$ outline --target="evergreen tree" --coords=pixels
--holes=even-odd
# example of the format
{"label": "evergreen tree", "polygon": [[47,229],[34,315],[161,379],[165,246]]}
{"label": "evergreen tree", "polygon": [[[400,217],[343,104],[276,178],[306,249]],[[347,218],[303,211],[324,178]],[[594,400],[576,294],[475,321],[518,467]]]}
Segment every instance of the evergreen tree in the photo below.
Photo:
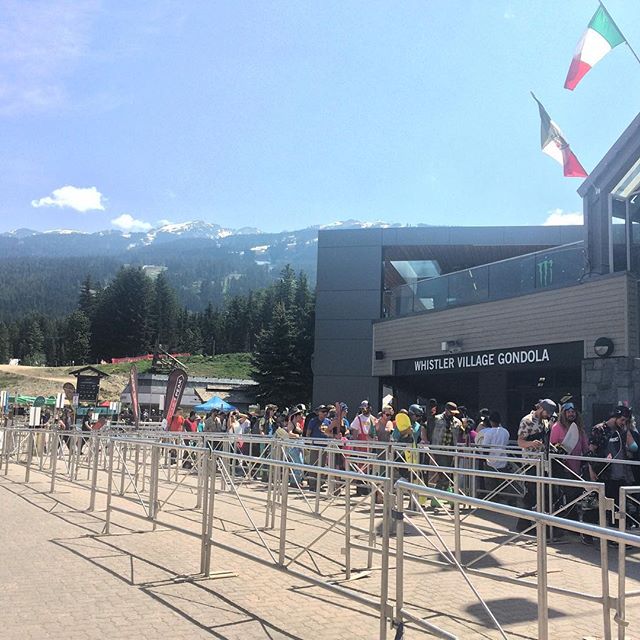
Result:
{"label": "evergreen tree", "polygon": [[98,295],[91,331],[92,335],[92,349],[97,360],[141,355],[149,352],[152,344],[153,328],[150,320],[153,300],[153,283],[139,267],[123,267],[112,282]]}
{"label": "evergreen tree", "polygon": [[95,310],[96,300],[96,293],[90,275],[87,275],[82,284],[80,291],[78,302],[78,308],[87,318],[91,319]]}
{"label": "evergreen tree", "polygon": [[285,311],[290,311],[294,304],[296,293],[296,273],[288,263],[281,271],[280,278],[276,286],[276,300],[284,305]]}
{"label": "evergreen tree", "polygon": [[0,321],[0,364],[4,364],[8,362],[8,361],[11,356],[11,351],[9,330],[6,323]]}
{"label": "evergreen tree", "polygon": [[65,348],[64,359],[71,364],[84,364],[89,361],[91,340],[91,324],[89,319],[83,311],[77,310],[68,316],[65,323],[64,332],[64,340]]}
{"label": "evergreen tree", "polygon": [[22,361],[22,364],[34,366],[45,364],[44,343],[44,335],[37,318],[32,316],[23,322],[20,332],[19,356]]}
{"label": "evergreen tree", "polygon": [[48,366],[57,366],[60,364],[59,357],[59,350],[62,340],[62,336],[59,330],[59,324],[57,320],[49,317],[39,316],[38,321],[44,336],[44,346],[45,364]]}
{"label": "evergreen tree", "polygon": [[260,332],[257,340],[256,347],[251,359],[253,371],[253,379],[258,383],[257,398],[263,403],[272,402],[281,407],[289,407],[300,401],[300,390],[299,372],[291,368],[294,361],[295,335],[289,316],[282,302],[277,302],[273,310],[273,316],[271,324]]}
{"label": "evergreen tree", "polygon": [[195,323],[189,323],[182,337],[181,351],[183,351],[192,354],[198,354],[202,353],[203,347],[203,341],[200,327]]}
{"label": "evergreen tree", "polygon": [[174,349],[178,343],[177,325],[178,321],[179,307],[176,294],[174,290],[169,283],[166,275],[163,271],[157,277],[154,284],[154,298],[152,318],[154,336],[156,341],[162,344],[163,348],[168,351]]}
{"label": "evergreen tree", "polygon": [[303,400],[311,400],[313,382],[312,361],[314,350],[315,318],[315,307],[313,294],[309,288],[305,274],[301,272],[296,281],[295,303],[292,320],[295,331],[295,346],[293,368],[299,372],[300,378],[299,382]]}
{"label": "evergreen tree", "polygon": [[239,296],[234,296],[229,303],[225,314],[226,336],[226,341],[225,350],[229,352],[243,352],[247,350],[248,346],[248,326],[245,300]]}
{"label": "evergreen tree", "polygon": [[203,314],[199,317],[200,321],[200,329],[203,342],[203,352],[207,355],[213,355],[221,350],[222,335],[223,331],[222,324],[222,318],[220,312],[214,309],[212,304],[209,302]]}

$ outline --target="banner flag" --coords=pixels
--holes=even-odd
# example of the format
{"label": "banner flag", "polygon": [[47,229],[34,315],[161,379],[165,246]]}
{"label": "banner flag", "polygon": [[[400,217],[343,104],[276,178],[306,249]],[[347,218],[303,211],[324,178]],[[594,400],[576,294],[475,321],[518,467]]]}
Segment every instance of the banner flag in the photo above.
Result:
{"label": "banner flag", "polygon": [[131,404],[134,418],[134,423],[137,428],[139,425],[139,415],[140,413],[139,408],[138,385],[138,372],[135,364],[131,366],[129,379],[130,387]]}
{"label": "banner flag", "polygon": [[186,372],[181,369],[174,369],[169,375],[168,379],[164,405],[165,417],[167,428],[171,426],[171,421],[176,411],[180,404],[187,381],[188,377]]}

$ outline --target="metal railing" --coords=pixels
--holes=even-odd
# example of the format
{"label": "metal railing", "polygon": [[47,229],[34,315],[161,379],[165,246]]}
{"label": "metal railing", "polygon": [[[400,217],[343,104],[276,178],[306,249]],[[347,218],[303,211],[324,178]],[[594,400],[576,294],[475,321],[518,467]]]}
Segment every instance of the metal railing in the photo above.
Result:
{"label": "metal railing", "polygon": [[[12,464],[24,469],[24,482],[29,484],[33,472],[49,474],[48,493],[54,493],[58,482],[70,483],[88,490],[88,510],[104,514],[103,534],[108,536],[121,517],[147,522],[153,529],[170,529],[200,541],[199,575],[232,575],[222,570],[212,574],[212,548],[217,547],[264,562],[379,612],[380,638],[385,638],[391,625],[399,628],[408,623],[445,638],[455,635],[418,615],[404,602],[403,581],[414,562],[458,571],[502,637],[508,636],[472,578],[498,580],[538,592],[538,637],[549,638],[548,593],[600,605],[604,638],[612,638],[612,609],[619,639],[626,637],[626,599],[640,595],[640,590],[625,591],[628,580],[626,547],[640,547],[640,538],[626,532],[627,523],[639,517],[628,505],[640,506],[640,487],[622,487],[617,506],[606,496],[604,484],[573,477],[551,477],[552,466],[576,460],[608,464],[629,464],[633,462],[536,454],[504,448],[516,472],[491,471],[478,466],[488,456],[484,447],[431,447],[417,448],[389,443],[352,443],[350,449],[331,439],[319,442],[262,437],[205,434],[72,432],[10,427],[1,429],[0,472],[6,477]],[[597,594],[549,581],[547,542],[556,530],[566,530],[600,540],[599,562],[591,567],[600,575]],[[523,531],[508,531],[505,539],[467,560],[464,545],[485,512],[529,521]],[[482,560],[523,540],[535,541],[537,580],[531,575],[515,576],[479,567]],[[317,566],[319,547],[326,555],[325,541],[341,540],[341,554],[324,557],[348,582],[355,576],[353,554],[366,554],[365,572],[379,577],[374,596],[364,595],[327,577]],[[217,525],[221,500],[249,526],[251,551],[226,542],[224,530]],[[534,487],[538,512],[500,503],[495,500],[515,485],[517,497],[524,486]],[[289,535],[287,523],[301,515],[312,518],[321,531],[303,544]],[[596,496],[597,525],[562,517],[590,496]],[[607,540],[618,544],[617,596],[610,594]],[[483,523],[483,531],[505,534],[504,524]],[[574,496],[560,505],[552,499],[556,490]],[[417,532],[420,543],[404,539],[405,525]],[[187,519],[166,505],[186,507],[192,516]],[[428,485],[438,479],[447,481],[450,491]],[[493,482],[493,490],[479,489],[478,480]],[[618,529],[607,528],[607,517],[618,524]],[[395,598],[388,590],[395,577]],[[257,521],[256,504],[265,523]]]}

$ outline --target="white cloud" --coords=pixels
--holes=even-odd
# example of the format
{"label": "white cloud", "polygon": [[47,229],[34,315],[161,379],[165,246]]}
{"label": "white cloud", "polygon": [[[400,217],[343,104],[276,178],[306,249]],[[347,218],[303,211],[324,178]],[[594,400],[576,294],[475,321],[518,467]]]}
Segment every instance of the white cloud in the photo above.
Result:
{"label": "white cloud", "polygon": [[103,199],[103,195],[94,187],[83,188],[68,185],[54,190],[51,195],[35,200],[31,202],[32,206],[37,208],[44,207],[49,207],[70,208],[82,213],[93,210],[103,211],[105,209]]}
{"label": "white cloud", "polygon": [[149,231],[153,226],[149,223],[134,218],[129,214],[123,214],[111,220],[112,225],[124,231],[131,232]]}
{"label": "white cloud", "polygon": [[543,224],[546,226],[573,225],[583,225],[583,216],[582,212],[567,212],[559,208],[549,211],[549,215]]}
{"label": "white cloud", "polygon": [[174,223],[171,221],[167,219],[160,219],[162,220],[158,220],[156,224],[156,227],[163,227]]}

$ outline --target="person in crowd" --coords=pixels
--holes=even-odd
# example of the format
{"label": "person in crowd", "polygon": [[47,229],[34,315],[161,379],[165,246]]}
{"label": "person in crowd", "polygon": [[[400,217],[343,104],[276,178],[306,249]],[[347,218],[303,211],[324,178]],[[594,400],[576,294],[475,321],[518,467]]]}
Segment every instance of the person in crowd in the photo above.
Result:
{"label": "person in crowd", "polygon": [[[625,406],[618,406],[606,421],[593,427],[589,441],[589,455],[598,458],[623,461],[634,458],[638,452],[638,439],[634,435],[634,431],[629,428],[632,417],[631,409]],[[590,479],[604,481],[605,487],[605,495],[609,498],[613,498],[617,508],[619,504],[619,487],[634,483],[634,478],[631,466],[620,462],[611,462],[607,463],[590,463]],[[610,513],[608,513],[609,525],[614,524]]]}
{"label": "person in crowd", "polygon": [[[420,405],[414,404],[407,410],[402,408],[396,417],[396,423],[392,432],[391,439],[395,442],[410,444],[417,444],[420,439],[421,424],[419,420],[421,409]],[[409,419],[400,419],[400,425],[398,425],[398,418],[400,414],[405,416]]]}
{"label": "person in crowd", "polygon": [[490,426],[490,410],[485,407],[480,409],[478,417],[476,431],[479,432],[482,428]]}
{"label": "person in crowd", "polygon": [[[274,435],[276,438],[285,440],[294,439],[299,439],[302,435],[302,430],[304,422],[304,417],[301,410],[297,407],[295,407],[289,411],[283,424],[279,426]],[[292,446],[287,446],[284,450],[285,454],[285,458],[296,464],[304,464],[302,449]],[[301,486],[303,479],[303,472],[299,469],[293,469],[289,481],[290,486]]]}
{"label": "person in crowd", "polygon": [[348,418],[348,406],[343,402],[337,402],[332,405],[328,405],[328,411],[327,418],[323,421],[325,428],[325,434],[330,437],[338,439],[346,438],[350,433],[350,424]]}
{"label": "person in crowd", "polygon": [[438,413],[438,402],[436,398],[429,399],[424,423],[425,425],[425,437],[421,440],[425,445],[432,442],[434,427],[435,429],[435,420]]}
{"label": "person in crowd", "polygon": [[[488,426],[485,426],[478,435],[482,434],[481,444],[487,455],[486,462],[488,470],[493,471],[508,472],[512,471],[512,467],[509,461],[509,457],[505,450],[509,443],[510,435],[507,429],[502,426],[501,417],[500,413],[496,411],[491,411],[488,417]],[[491,453],[491,449],[495,449],[495,453]]]}
{"label": "person in crowd", "polygon": [[[183,430],[186,434],[196,433],[197,431],[198,419],[195,411],[192,410],[189,414],[187,418],[184,419],[182,424]],[[183,454],[183,468],[190,469],[193,467],[193,459],[194,461],[193,453],[185,450]],[[183,444],[189,446],[195,442],[186,436],[183,439]]]}
{"label": "person in crowd", "polygon": [[[518,446],[526,452],[536,452],[543,451],[549,436],[549,419],[557,410],[557,404],[552,399],[540,399],[533,410],[521,419],[518,431]],[[537,492],[535,483],[525,483],[525,494],[523,500],[525,508],[535,511],[537,499]],[[524,519],[519,519],[517,525],[519,532],[531,527],[531,521]],[[528,475],[535,475],[537,470],[534,466],[527,470]]]}
{"label": "person in crowd", "polygon": [[[561,407],[557,421],[552,425],[550,435],[550,445],[559,453],[572,456],[586,456],[589,450],[589,443],[584,427],[582,418],[576,409],[574,402],[565,402]],[[553,460],[552,471],[553,475],[557,477],[575,480],[581,480],[583,476],[582,469],[583,465],[581,460],[557,460]],[[554,507],[559,508],[572,502],[581,496],[583,492],[579,487],[557,486],[554,491],[556,497]],[[561,516],[575,518],[577,515],[577,507],[574,505],[561,512]]]}
{"label": "person in crowd", "polygon": [[359,413],[351,423],[350,428],[351,439],[361,442],[365,442],[376,438],[376,420],[371,413],[371,409],[368,400],[363,400],[359,406]]}
{"label": "person in crowd", "polygon": [[[183,431],[184,420],[184,416],[182,415],[182,411],[179,407],[175,412],[168,426],[167,431],[175,435]],[[177,458],[177,449],[170,449],[170,464],[172,465],[176,464]]]}
{"label": "person in crowd", "polygon": [[[473,443],[478,446],[482,445],[484,437],[484,432],[492,426],[490,419],[491,412],[490,411],[486,417],[482,416],[481,415],[476,425],[475,431],[473,434]],[[486,411],[483,408],[482,411]]]}
{"label": "person in crowd", "polygon": [[[450,401],[445,404],[444,411],[434,417],[433,428],[430,444],[435,447],[454,447],[460,442],[462,431],[462,422],[458,419],[459,411],[457,405]],[[443,490],[449,490],[451,486],[450,478],[445,473],[437,473],[435,479],[436,488]],[[439,453],[433,456],[435,461],[438,466],[451,466],[453,463],[453,456],[446,453]]]}
{"label": "person in crowd", "polygon": [[[71,424],[66,412],[59,414],[53,423],[58,430],[62,432],[60,436],[63,442],[71,452],[72,449],[73,437],[70,433],[71,429]],[[42,455],[44,450],[41,446],[39,455]]]}
{"label": "person in crowd", "polygon": [[314,439],[323,439],[327,437],[322,428],[325,424],[325,420],[327,420],[329,409],[328,405],[319,405],[315,410],[315,415],[311,417],[311,418],[307,425],[307,437]]}
{"label": "person in crowd", "polygon": [[195,411],[192,410],[189,414],[189,416],[184,420],[183,425],[183,430],[186,432],[195,433],[197,432],[198,418]]}
{"label": "person in crowd", "polygon": [[460,435],[460,443],[467,445],[474,444],[476,423],[470,416],[466,406],[462,405],[458,405],[458,409],[459,413],[458,418],[462,424],[462,431]]}
{"label": "person in crowd", "polygon": [[[554,446],[558,452],[573,456],[585,456],[589,450],[589,443],[582,419],[573,402],[568,402],[562,405],[557,421],[552,425],[550,435],[550,444]],[[570,470],[571,473],[561,472],[561,477],[576,478],[580,479],[583,477],[582,470],[582,462],[578,460],[563,460],[561,466],[566,470]]]}
{"label": "person in crowd", "polygon": [[394,428],[393,417],[394,419],[394,412],[392,406],[388,405],[384,405],[376,423],[376,439],[380,442],[389,442]]}
{"label": "person in crowd", "polygon": [[239,412],[234,410],[229,413],[229,417],[227,423],[227,432],[233,435],[241,435],[241,424],[239,418]]}
{"label": "person in crowd", "polygon": [[[323,430],[324,424],[329,412],[327,405],[319,405],[315,410],[314,414],[307,424],[307,437],[315,441],[322,441],[328,437]],[[310,451],[309,458],[309,465],[316,466],[322,461],[321,452],[316,447]],[[308,485],[310,489],[315,489],[317,481],[317,474],[311,473],[308,478]],[[314,442],[314,446],[324,446],[322,442]]]}
{"label": "person in crowd", "polygon": [[[90,432],[91,430],[90,418],[88,414],[85,414],[82,419],[80,427],[80,432]],[[88,443],[88,437],[82,437],[79,443],[80,453],[82,456],[84,446]]]}
{"label": "person in crowd", "polygon": [[[417,420],[418,405],[411,405],[410,410],[401,409],[396,416],[395,424],[391,436],[393,442],[406,445],[411,445],[410,449],[405,447],[402,453],[404,460],[411,464],[415,463],[414,448],[420,437],[420,424]],[[401,467],[398,472],[401,477],[406,479],[410,479],[411,475],[409,468]]]}
{"label": "person in crowd", "polygon": [[259,427],[261,435],[269,436],[273,436],[277,427],[276,415],[278,408],[275,404],[266,404],[264,414],[259,421]]}

